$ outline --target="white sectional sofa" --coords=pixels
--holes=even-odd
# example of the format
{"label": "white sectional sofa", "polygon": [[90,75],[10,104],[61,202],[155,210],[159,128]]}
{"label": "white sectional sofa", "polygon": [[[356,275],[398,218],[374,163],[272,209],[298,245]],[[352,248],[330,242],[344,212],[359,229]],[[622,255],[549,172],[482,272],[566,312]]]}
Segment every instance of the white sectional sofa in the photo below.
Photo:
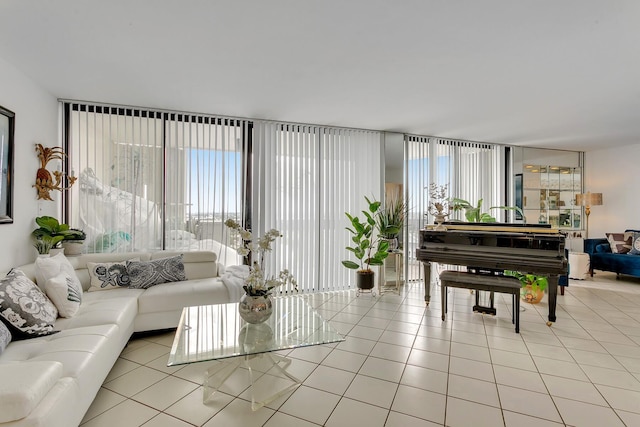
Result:
{"label": "white sectional sofa", "polygon": [[[57,318],[54,329],[61,332],[40,337],[10,342],[0,356],[0,427],[24,426],[69,427],[79,424],[121,352],[134,332],[176,328],[183,307],[189,306],[237,301],[241,290],[227,288],[220,276],[220,266],[216,261],[216,254],[212,252],[185,252],[183,258],[186,281],[159,284],[143,290],[122,288],[103,291],[87,292],[91,284],[86,262],[112,262],[138,258],[143,261],[167,257],[178,254],[174,252],[157,252],[153,253],[91,254],[68,258],[75,270],[84,290],[78,312],[70,318]],[[35,263],[18,267],[35,283],[36,275]]]}

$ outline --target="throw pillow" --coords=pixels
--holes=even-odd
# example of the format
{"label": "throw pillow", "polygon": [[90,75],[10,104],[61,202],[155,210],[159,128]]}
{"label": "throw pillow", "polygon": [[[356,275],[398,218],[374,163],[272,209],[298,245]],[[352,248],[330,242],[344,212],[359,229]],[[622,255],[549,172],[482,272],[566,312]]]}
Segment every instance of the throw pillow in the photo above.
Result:
{"label": "throw pillow", "polygon": [[634,232],[632,236],[632,247],[629,253],[629,254],[634,255],[640,255],[640,232]]}
{"label": "throw pillow", "polygon": [[0,316],[10,330],[14,340],[36,337],[53,333],[53,326],[58,314],[56,307],[37,286],[21,270],[11,270],[5,278],[0,279]]}
{"label": "throw pillow", "polygon": [[632,235],[629,233],[606,233],[606,236],[610,244],[612,253],[618,253],[623,254],[629,252],[631,249],[631,239]]}
{"label": "throw pillow", "polygon": [[179,255],[173,257],[163,258],[150,261],[127,261],[127,269],[129,273],[131,281],[130,288],[145,289],[158,284],[172,282],[182,281],[186,280],[183,261],[183,255]]}
{"label": "throw pillow", "polygon": [[0,322],[0,354],[3,354],[2,353],[7,346],[11,341],[12,337],[10,332],[6,325],[1,320]]}
{"label": "throw pillow", "polygon": [[[109,290],[121,288],[128,288],[130,284],[130,277],[127,270],[126,261],[119,262],[97,263],[87,262],[87,267],[90,278],[90,285],[89,292],[98,291]],[[139,261],[139,258],[134,258],[128,261]]]}
{"label": "throw pillow", "polygon": [[49,279],[45,284],[45,293],[54,304],[58,310],[59,316],[69,318],[76,314],[80,307],[82,296],[82,289],[78,281],[74,281],[68,274],[62,273],[57,276]]}
{"label": "throw pillow", "polygon": [[82,286],[75,272],[74,268],[62,252],[51,257],[47,257],[37,258],[35,262],[36,268],[36,280],[39,286],[44,290],[46,282],[50,279],[63,274],[73,283],[76,289],[82,289]]}

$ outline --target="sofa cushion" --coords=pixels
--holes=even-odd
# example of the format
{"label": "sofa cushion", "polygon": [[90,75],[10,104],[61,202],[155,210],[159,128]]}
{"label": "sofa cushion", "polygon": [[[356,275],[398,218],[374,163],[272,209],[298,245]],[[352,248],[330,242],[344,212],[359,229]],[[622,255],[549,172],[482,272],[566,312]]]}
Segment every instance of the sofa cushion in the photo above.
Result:
{"label": "sofa cushion", "polygon": [[178,255],[173,257],[161,258],[149,261],[127,261],[126,265],[131,281],[130,287],[136,289],[145,289],[158,284],[173,282],[177,282],[186,280],[185,272],[182,255]]}
{"label": "sofa cushion", "polygon": [[11,341],[12,337],[10,332],[6,325],[1,321],[0,322],[0,356],[6,347]]}
{"label": "sofa cushion", "polygon": [[595,246],[595,252],[598,253],[611,253],[611,247],[609,243],[602,243]]}
{"label": "sofa cushion", "polygon": [[[87,268],[89,275],[91,284],[88,290],[89,292],[116,289],[124,287],[125,288],[129,287],[131,283],[126,264],[126,260],[119,262],[111,262],[101,263],[87,262]],[[140,258],[134,258],[129,261],[140,261]]]}
{"label": "sofa cushion", "polygon": [[640,255],[640,232],[633,232],[631,243],[631,249],[629,253],[632,255]]}
{"label": "sofa cushion", "polygon": [[14,269],[4,278],[0,279],[0,317],[11,331],[14,340],[19,339],[31,338],[52,333],[55,320],[58,314],[56,307],[36,285],[19,270]]}
{"label": "sofa cushion", "polygon": [[81,288],[80,282],[75,273],[75,269],[63,253],[59,253],[51,257],[38,257],[35,262],[36,272],[35,270],[37,284],[41,289],[45,290],[45,285],[47,280],[62,274],[66,275],[71,283],[73,281],[74,287]]}
{"label": "sofa cushion", "polygon": [[181,310],[185,307],[190,306],[233,302],[229,300],[229,294],[226,287],[219,278],[209,278],[207,279],[195,279],[182,282],[161,284],[148,289],[140,296],[138,301],[139,307],[139,314],[144,314],[156,312],[168,312],[176,310]]}
{"label": "sofa cushion", "polygon": [[83,292],[79,281],[72,279],[68,274],[62,273],[57,276],[47,279],[44,285],[46,294],[54,304],[58,310],[59,317],[71,317],[76,314],[80,307]]}
{"label": "sofa cushion", "polygon": [[623,254],[629,252],[631,249],[631,241],[632,233],[606,233],[606,236],[610,244],[612,253],[618,253]]}
{"label": "sofa cushion", "polygon": [[13,421],[21,419],[29,415],[62,376],[63,368],[62,363],[51,361],[4,363],[0,364],[0,400],[2,407],[0,414],[0,423]]}

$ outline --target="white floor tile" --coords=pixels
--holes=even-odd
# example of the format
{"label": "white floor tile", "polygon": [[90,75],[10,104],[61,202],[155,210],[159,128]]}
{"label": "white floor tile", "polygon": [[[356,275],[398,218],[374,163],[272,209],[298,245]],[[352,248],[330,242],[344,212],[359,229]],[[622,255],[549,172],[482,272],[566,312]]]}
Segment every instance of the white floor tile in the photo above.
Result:
{"label": "white floor tile", "polygon": [[355,373],[339,369],[321,365],[316,368],[304,381],[304,385],[332,393],[342,395],[348,388],[355,376]]}
{"label": "white floor tile", "polygon": [[276,412],[264,425],[264,427],[315,427],[318,425],[293,416],[280,412]]}
{"label": "white floor tile", "polygon": [[588,378],[585,374],[580,365],[579,365],[574,361],[564,361],[542,357],[535,357],[535,363],[540,373],[579,380],[588,380]]}
{"label": "white floor tile", "polygon": [[140,348],[132,350],[122,354],[122,358],[141,364],[145,364],[161,356],[166,355],[167,359],[171,348],[159,344],[153,343],[148,343],[148,344]]}
{"label": "white floor tile", "polygon": [[615,410],[615,411],[625,424],[627,426],[640,426],[640,414],[619,410]]}
{"label": "white floor tile", "polygon": [[196,384],[176,377],[167,377],[154,384],[133,396],[132,399],[158,410],[162,411],[164,410],[199,387]]}
{"label": "white floor tile", "polygon": [[145,366],[141,366],[111,381],[105,383],[104,387],[110,390],[125,396],[130,397],[138,393],[165,378],[167,375],[163,373]]}
{"label": "white floor tile", "polygon": [[442,394],[436,393],[402,385],[400,385],[391,408],[391,410],[408,415],[444,425],[446,400],[446,396]]}
{"label": "white floor tile", "polygon": [[592,383],[597,384],[610,386],[635,391],[640,391],[640,382],[634,375],[629,372],[609,369],[595,366],[583,365],[582,368]]}
{"label": "white floor tile", "polygon": [[350,336],[349,338],[344,341],[339,343],[336,348],[344,351],[348,351],[365,355],[369,355],[369,354],[377,342],[375,341]]}
{"label": "white floor tile", "polygon": [[492,382],[488,382],[467,377],[449,374],[447,394],[450,397],[454,397],[465,400],[470,401],[484,405],[489,405],[499,408],[500,406],[496,384]]}
{"label": "white floor tile", "polygon": [[563,398],[555,397],[553,398],[564,421],[567,425],[585,427],[599,427],[603,426],[612,427],[624,427],[624,423],[620,419],[613,409],[609,408],[590,404],[574,400],[565,399]]}
{"label": "white floor tile", "polygon": [[537,371],[533,358],[529,355],[507,351],[494,349],[490,349],[491,361],[494,365],[506,366],[531,371]]}
{"label": "white floor tile", "polygon": [[166,414],[161,413],[156,416],[144,424],[143,423],[143,427],[190,427],[190,424]]}
{"label": "white floor tile", "polygon": [[321,425],[325,423],[337,405],[341,398],[339,395],[334,394],[310,388],[303,385],[296,390],[292,395],[280,408],[281,412]]}
{"label": "white floor tile", "polygon": [[497,384],[505,385],[518,388],[522,388],[526,390],[542,393],[546,393],[547,389],[539,373],[516,368],[494,365],[494,372]]}
{"label": "white floor tile", "polygon": [[392,411],[390,411],[386,422],[384,427],[441,427],[441,424],[434,423],[426,420]]}
{"label": "white floor tile", "polygon": [[447,398],[446,419],[446,425],[452,427],[465,427],[469,426],[480,427],[495,427],[504,426],[501,409],[485,405],[460,399],[453,397]]}
{"label": "white floor tile", "polygon": [[392,345],[387,343],[377,342],[370,354],[371,357],[375,357],[393,361],[402,363],[406,363],[412,348],[396,345]]}
{"label": "white floor tile", "polygon": [[343,397],[338,405],[324,425],[328,427],[351,427],[354,425],[362,425],[374,427],[380,426],[384,426],[385,421],[389,412],[388,410],[375,406],[369,405],[365,403]]}
{"label": "white floor tile", "polygon": [[203,403],[203,391],[201,386],[168,408],[164,412],[194,425],[201,426],[210,419],[217,413],[229,404],[233,400],[232,396],[219,392],[214,395],[213,399],[206,404]]}
{"label": "white floor tile", "polygon": [[559,423],[535,417],[514,412],[504,410],[503,415],[506,427],[556,427],[565,426],[565,423]]}
{"label": "white floor tile", "polygon": [[407,364],[438,370],[444,372],[448,372],[449,368],[449,356],[443,354],[420,350],[413,349],[410,354]]}
{"label": "white floor tile", "polygon": [[250,402],[240,399],[235,399],[221,410],[215,414],[212,418],[203,425],[203,427],[229,426],[236,425],[246,427],[257,427],[262,426],[273,415],[274,411],[268,408],[264,407],[257,411],[252,411]]}
{"label": "white floor tile", "polygon": [[640,414],[640,405],[638,404],[640,401],[640,392],[626,390],[608,386],[596,385],[597,388],[602,394],[612,408]]}
{"label": "white floor tile", "polygon": [[556,422],[562,422],[561,418],[556,408],[554,403],[549,395],[544,393],[538,393],[508,386],[498,385],[498,390],[502,408],[511,411]]}
{"label": "white floor tile", "polygon": [[438,393],[446,394],[448,382],[448,374],[444,372],[412,365],[407,365],[402,376],[400,383],[409,386]]}
{"label": "white floor tile", "polygon": [[335,349],[322,361],[322,366],[328,366],[344,370],[355,373],[358,372],[366,360],[367,356],[362,354],[345,351],[339,349]]}
{"label": "white floor tile", "polygon": [[127,399],[123,396],[102,387],[101,387],[96,396],[90,407],[86,413],[82,421],[83,423],[101,414]]}
{"label": "white floor tile", "polygon": [[456,342],[451,342],[450,350],[450,354],[457,357],[475,360],[477,361],[489,363],[491,362],[489,348],[486,347],[460,343]]}
{"label": "white floor tile", "polygon": [[131,427],[140,426],[160,413],[158,411],[131,400],[126,400],[121,403],[83,424],[82,427],[111,427],[115,426],[122,427]]}
{"label": "white floor tile", "polygon": [[388,409],[390,408],[398,387],[398,382],[391,382],[362,375],[357,375],[343,396],[362,402]]}
{"label": "white floor tile", "polygon": [[406,364],[373,357],[368,357],[358,373],[362,375],[366,375],[388,381],[399,382]]}
{"label": "white floor tile", "polygon": [[491,364],[472,360],[455,357],[451,357],[450,360],[449,372],[453,374],[459,375],[491,382],[496,382]]}
{"label": "white floor tile", "polygon": [[413,344],[413,348],[416,349],[438,353],[447,355],[450,354],[451,346],[451,341],[442,339],[424,336],[417,336]]}
{"label": "white floor tile", "polygon": [[606,406],[607,404],[595,386],[590,382],[581,381],[577,380],[542,374],[543,381],[544,381],[551,396],[556,397],[560,397],[579,401],[596,405]]}

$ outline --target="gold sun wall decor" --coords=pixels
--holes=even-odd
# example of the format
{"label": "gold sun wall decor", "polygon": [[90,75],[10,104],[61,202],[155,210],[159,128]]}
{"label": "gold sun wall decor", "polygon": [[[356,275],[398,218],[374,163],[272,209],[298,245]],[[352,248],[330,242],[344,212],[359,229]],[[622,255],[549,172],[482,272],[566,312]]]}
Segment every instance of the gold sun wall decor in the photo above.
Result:
{"label": "gold sun wall decor", "polygon": [[61,147],[45,147],[39,143],[34,146],[41,165],[37,171],[35,183],[32,187],[37,188],[37,199],[53,200],[50,195],[50,191],[56,190],[61,191],[69,189],[75,182],[78,178],[73,176],[73,172],[66,174],[58,170],[53,171],[53,174],[47,170],[47,164],[53,160],[62,160],[66,155]]}

